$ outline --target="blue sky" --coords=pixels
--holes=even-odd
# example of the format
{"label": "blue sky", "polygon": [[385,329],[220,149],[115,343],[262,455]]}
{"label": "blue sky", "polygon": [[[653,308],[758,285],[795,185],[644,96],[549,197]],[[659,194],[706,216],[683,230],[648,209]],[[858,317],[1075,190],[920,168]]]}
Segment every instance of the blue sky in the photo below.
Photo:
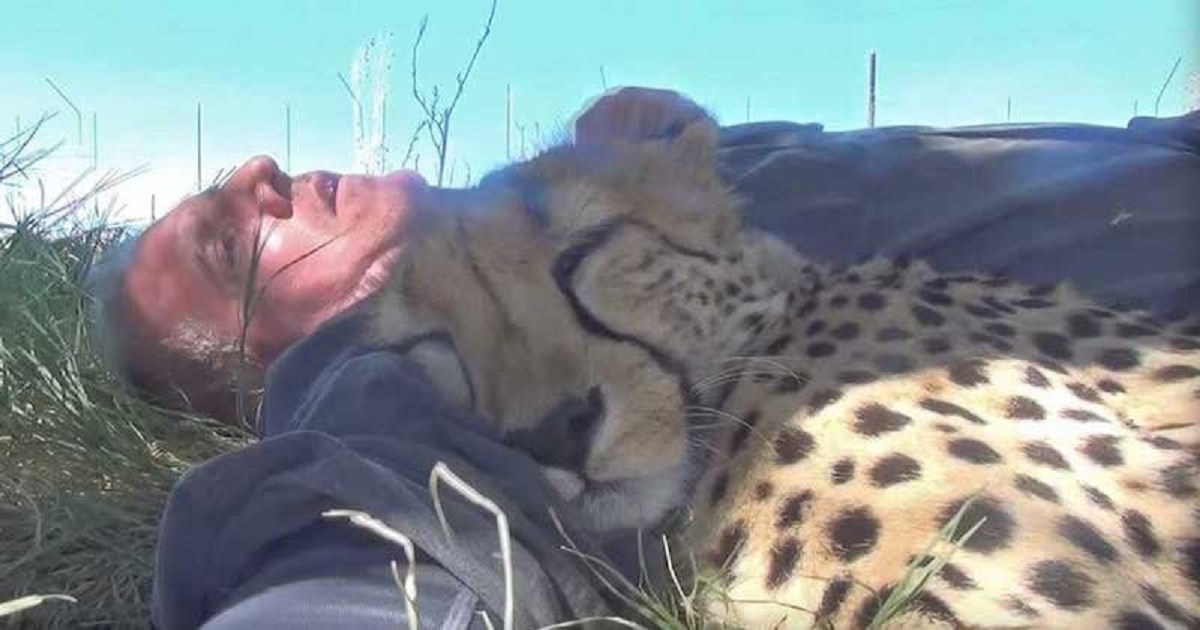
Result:
{"label": "blue sky", "polygon": [[[960,125],[1004,121],[1010,96],[1014,121],[1069,121],[1124,125],[1138,100],[1141,114],[1151,113],[1155,96],[1176,57],[1186,60],[1162,101],[1161,115],[1179,115],[1191,101],[1187,80],[1196,72],[1200,22],[1196,0],[835,0],[537,2],[530,0],[500,0],[494,27],[456,116],[450,145],[458,180],[469,168],[476,175],[505,161],[505,89],[511,84],[516,122],[524,124],[527,145],[567,120],[585,100],[602,91],[601,66],[608,85],[633,84],[673,87],[697,99],[729,124],[751,118],[823,122],[829,129],[857,128],[865,123],[866,54],[873,47],[879,54],[878,124]],[[292,170],[353,168],[349,101],[336,73],[347,74],[356,49],[371,36],[391,31],[394,54],[387,125],[392,153],[401,153],[418,114],[410,99],[409,50],[422,14],[431,20],[421,56],[420,76],[449,90],[455,73],[466,61],[486,14],[490,0],[331,3],[306,0],[283,2],[210,0],[199,2],[5,0],[3,36],[0,40],[0,131],[6,132],[46,111],[60,112],[41,138],[68,142],[43,170],[51,189],[90,163],[90,114],[97,113],[100,167],[123,169],[146,163],[151,170],[119,190],[129,218],[148,215],[150,194],[156,194],[160,210],[195,189],[195,107],[204,102],[204,177],[260,152],[284,159],[284,104],[292,107]],[[64,88],[86,115],[84,147],[76,145],[74,117],[47,85],[45,76]],[[420,145],[427,165],[432,150]]]}

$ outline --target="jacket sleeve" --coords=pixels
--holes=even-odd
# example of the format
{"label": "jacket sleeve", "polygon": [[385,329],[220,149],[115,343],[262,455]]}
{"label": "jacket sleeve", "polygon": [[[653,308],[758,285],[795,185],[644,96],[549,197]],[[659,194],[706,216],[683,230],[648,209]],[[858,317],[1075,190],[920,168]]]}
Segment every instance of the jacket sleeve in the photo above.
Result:
{"label": "jacket sleeve", "polygon": [[312,617],[311,627],[398,627],[405,610],[389,571],[394,559],[403,573],[407,563],[402,548],[347,523],[321,518],[328,509],[365,511],[408,538],[417,549],[418,608],[423,627],[464,627],[484,609],[497,626],[506,603],[504,573],[499,559],[495,517],[444,489],[441,495],[452,536],[441,529],[429,490],[429,475],[439,461],[501,507],[511,527],[515,628],[533,627],[610,612],[585,570],[560,548],[562,541],[547,508],[552,505],[575,542],[586,552],[600,554],[543,482],[538,467],[527,457],[505,447],[475,418],[444,403],[418,366],[391,352],[359,348],[348,342],[353,327],[341,320],[301,342],[277,361],[268,377],[263,416],[270,433],[259,442],[217,457],[190,470],[173,489],[161,524],[152,608],[154,622],[161,629],[194,628],[208,621],[213,628],[305,627],[286,620]]}

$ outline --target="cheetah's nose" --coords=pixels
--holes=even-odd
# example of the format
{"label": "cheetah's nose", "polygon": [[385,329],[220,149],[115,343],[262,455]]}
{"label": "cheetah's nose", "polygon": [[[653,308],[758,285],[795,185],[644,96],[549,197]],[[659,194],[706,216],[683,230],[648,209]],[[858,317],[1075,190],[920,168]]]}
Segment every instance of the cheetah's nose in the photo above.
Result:
{"label": "cheetah's nose", "polygon": [[600,389],[593,386],[584,397],[573,396],[560,401],[532,428],[513,431],[504,436],[504,443],[527,453],[544,466],[564,469],[582,474],[592,439],[606,409]]}

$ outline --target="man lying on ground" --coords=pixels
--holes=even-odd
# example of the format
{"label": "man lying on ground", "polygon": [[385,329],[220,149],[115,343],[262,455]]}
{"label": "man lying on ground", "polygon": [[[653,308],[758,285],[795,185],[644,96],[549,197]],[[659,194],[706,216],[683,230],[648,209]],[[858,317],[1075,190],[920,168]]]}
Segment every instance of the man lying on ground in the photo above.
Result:
{"label": "man lying on ground", "polygon": [[[424,621],[437,620],[448,628],[479,622],[476,607],[498,615],[504,603],[491,518],[460,505],[453,522],[467,533],[448,546],[431,509],[426,482],[434,461],[451,462],[514,515],[514,567],[525,590],[516,612],[521,627],[608,612],[601,591],[557,550],[561,541],[543,506],[557,504],[531,460],[505,447],[482,421],[441,401],[415,366],[396,353],[362,346],[355,307],[379,287],[422,213],[438,211],[424,202],[429,188],[416,174],[400,172],[383,177],[338,177],[321,171],[291,178],[268,158],[252,158],[221,186],[184,202],[98,268],[93,283],[108,357],[130,385],[171,405],[186,404],[227,422],[252,422],[264,440],[192,470],[175,490],[163,522],[154,603],[155,620],[162,628],[191,627],[214,617],[209,627],[324,625],[318,618],[358,627],[395,626],[405,614],[386,568],[398,549],[319,516],[322,510],[347,507],[371,512],[410,537],[421,553],[417,573]],[[1139,122],[1128,130],[1074,126],[1014,126],[945,130],[893,128],[835,134],[791,123],[760,123],[723,129],[721,158],[726,178],[748,202],[744,213],[750,224],[772,231],[815,260],[851,264],[876,255],[922,257],[942,271],[973,270],[1004,274],[1031,284],[1069,280],[1097,299],[1153,309],[1165,316],[1200,309],[1200,266],[1194,243],[1200,233],[1197,118]],[[601,99],[576,120],[576,142],[608,142],[662,135],[677,121],[658,114],[679,109],[671,92],[626,89]],[[267,376],[262,404],[236,405],[235,386],[253,391]],[[576,539],[596,555],[606,543],[621,567],[620,542]]]}

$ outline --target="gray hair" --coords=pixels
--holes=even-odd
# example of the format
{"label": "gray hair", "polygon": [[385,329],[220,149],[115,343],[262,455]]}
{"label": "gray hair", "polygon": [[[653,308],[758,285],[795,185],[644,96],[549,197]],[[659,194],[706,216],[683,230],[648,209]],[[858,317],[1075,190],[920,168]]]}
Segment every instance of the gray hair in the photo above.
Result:
{"label": "gray hair", "polygon": [[[237,344],[232,340],[220,338],[207,323],[191,318],[184,318],[175,324],[165,339],[149,342],[133,322],[125,294],[125,284],[142,232],[123,234],[119,241],[109,245],[88,270],[82,287],[90,313],[90,334],[101,361],[126,390],[156,396],[173,396],[190,406],[193,392],[187,392],[175,385],[163,383],[147,386],[147,381],[158,380],[159,375],[151,376],[141,371],[137,355],[137,343],[156,343],[158,352],[172,364],[186,364],[214,377],[211,383],[220,386],[220,381],[231,379]],[[171,388],[172,392],[154,391],[164,387]]]}

